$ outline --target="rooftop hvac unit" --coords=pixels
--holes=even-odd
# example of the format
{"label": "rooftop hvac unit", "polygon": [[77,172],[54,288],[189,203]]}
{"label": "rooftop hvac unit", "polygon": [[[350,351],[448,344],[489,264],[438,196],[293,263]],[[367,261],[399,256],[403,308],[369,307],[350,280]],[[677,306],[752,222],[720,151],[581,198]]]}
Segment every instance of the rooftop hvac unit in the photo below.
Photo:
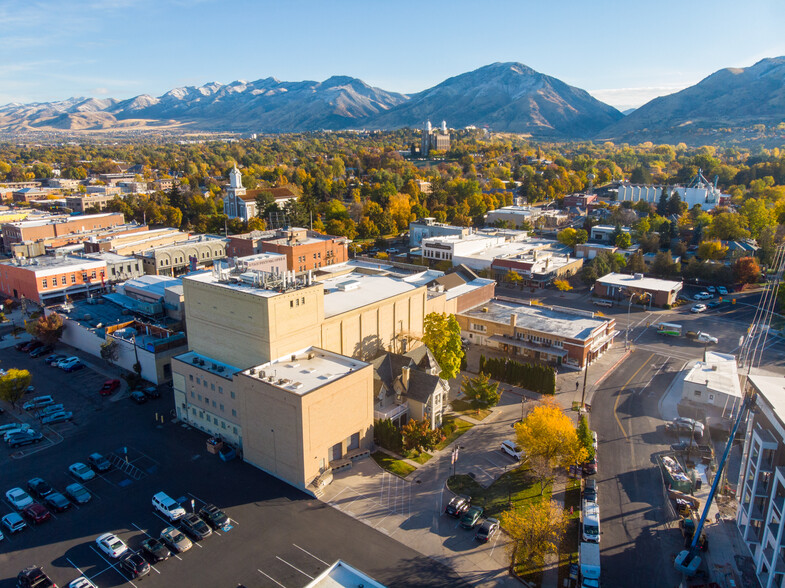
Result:
{"label": "rooftop hvac unit", "polygon": [[314,358],[315,356],[316,355],[312,352],[309,352],[307,356],[308,359],[310,360]]}
{"label": "rooftop hvac unit", "polygon": [[295,389],[299,389],[303,387],[303,384],[300,382],[294,382],[291,384],[291,388]]}
{"label": "rooftop hvac unit", "polygon": [[249,375],[254,375],[256,373],[256,369],[254,368],[250,368],[249,371]]}
{"label": "rooftop hvac unit", "polygon": [[259,377],[260,379],[265,377],[266,375],[265,371],[261,370],[259,372]]}
{"label": "rooftop hvac unit", "polygon": [[199,359],[198,357],[194,357],[192,360],[192,363],[196,365],[198,365],[199,361]]}
{"label": "rooftop hvac unit", "polygon": [[225,370],[224,366],[218,365],[216,372],[217,370],[220,374],[221,373]]}

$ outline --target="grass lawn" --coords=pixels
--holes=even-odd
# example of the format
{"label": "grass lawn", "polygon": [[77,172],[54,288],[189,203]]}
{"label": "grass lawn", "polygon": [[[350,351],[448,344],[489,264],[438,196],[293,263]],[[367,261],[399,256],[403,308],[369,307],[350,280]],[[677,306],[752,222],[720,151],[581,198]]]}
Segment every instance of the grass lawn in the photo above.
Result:
{"label": "grass lawn", "polygon": [[432,455],[426,452],[422,452],[416,455],[414,452],[405,452],[402,456],[422,465],[424,464],[432,458]]}
{"label": "grass lawn", "polygon": [[455,424],[456,426],[455,430],[443,441],[436,446],[437,451],[443,449],[474,426],[467,421],[457,418],[452,415],[446,415],[443,420],[443,427],[451,422]]}
{"label": "grass lawn", "polygon": [[571,506],[573,509],[573,514],[568,516],[568,524],[566,530],[559,547],[559,568],[558,572],[559,576],[558,585],[562,587],[564,581],[569,577],[569,565],[571,561],[578,562],[580,511],[581,485],[580,478],[569,480],[567,486],[565,494],[565,508],[568,512]]}
{"label": "grass lawn", "polygon": [[378,451],[371,455],[374,460],[384,469],[400,477],[404,478],[416,469],[415,467],[408,464],[403,461],[390,456],[382,452]]}
{"label": "grass lawn", "polygon": [[454,411],[480,421],[484,420],[487,416],[491,414],[491,410],[487,409],[474,409],[469,402],[461,399],[457,399],[452,402],[452,408]]}

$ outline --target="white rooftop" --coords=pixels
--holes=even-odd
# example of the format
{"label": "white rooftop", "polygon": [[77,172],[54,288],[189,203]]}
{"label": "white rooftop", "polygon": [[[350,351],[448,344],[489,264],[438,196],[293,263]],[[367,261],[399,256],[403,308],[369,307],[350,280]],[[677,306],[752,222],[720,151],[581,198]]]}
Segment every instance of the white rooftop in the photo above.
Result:
{"label": "white rooftop", "polygon": [[[91,270],[105,267],[105,261],[92,260],[79,257],[67,256],[42,256],[20,261],[18,265],[32,271],[38,276],[45,276],[72,271],[76,272],[86,270]],[[8,266],[16,266],[12,261],[2,263]]]}
{"label": "white rooftop", "polygon": [[189,351],[176,357],[179,361],[197,366],[214,374],[231,380],[234,375],[242,370],[238,367],[218,361],[208,356],[197,353],[193,351]]}
{"label": "white rooftop", "polygon": [[781,421],[785,424],[785,377],[782,375],[770,375],[763,373],[753,373],[748,376],[749,382],[754,385],[769,404],[770,404]]}
{"label": "white rooftop", "polygon": [[324,286],[324,316],[327,318],[378,302],[391,297],[408,292],[421,286],[418,284],[409,282],[403,279],[380,275],[370,275],[357,272],[329,277],[320,281]]}
{"label": "white rooftop", "polygon": [[601,283],[619,287],[627,287],[668,292],[682,288],[682,281],[675,281],[644,277],[635,277],[641,274],[632,275],[615,273],[610,273],[596,280]]}
{"label": "white rooftop", "polygon": [[268,384],[298,395],[303,395],[344,376],[369,365],[365,362],[315,347],[309,347],[283,357],[242,371],[243,375],[262,380]]}
{"label": "white rooftop", "polygon": [[369,576],[344,562],[342,560],[338,560],[327,569],[305,586],[305,588],[356,588],[360,587],[369,588],[385,588],[384,585],[374,580]]}
{"label": "white rooftop", "polygon": [[264,253],[253,254],[237,258],[238,261],[251,262],[269,259],[280,258],[286,258],[285,254],[268,252]]}
{"label": "white rooftop", "polygon": [[497,258],[507,258],[531,252],[535,250],[550,250],[556,252],[566,253],[571,250],[567,247],[555,240],[541,239],[537,238],[524,241],[506,242],[483,250],[470,253],[463,253],[459,254],[454,257],[454,263],[459,263],[460,260],[468,258],[491,262]]}
{"label": "white rooftop", "polygon": [[684,381],[694,384],[706,385],[707,389],[719,392],[729,396],[741,398],[741,390],[737,370],[736,358],[732,355],[715,352],[706,352],[706,361],[698,361],[691,368],[685,377]]}
{"label": "white rooftop", "polygon": [[[223,266],[213,266],[213,271],[207,270],[200,270],[190,273],[183,277],[183,281],[193,281],[208,284],[212,284],[218,287],[229,289],[265,298],[271,298],[281,294],[280,290],[267,289],[258,284],[255,285],[241,280],[237,275],[231,273],[225,268],[222,269],[223,274],[230,278],[222,281],[214,272]],[[303,286],[302,278],[298,285]],[[257,272],[260,276],[263,272]]]}
{"label": "white rooftop", "polygon": [[578,311],[570,312],[566,309],[556,309],[545,306],[527,305],[493,299],[460,313],[460,315],[508,325],[512,315],[516,315],[516,328],[551,334],[561,338],[585,341],[591,338],[594,331],[607,325],[610,320],[596,317],[590,311]]}

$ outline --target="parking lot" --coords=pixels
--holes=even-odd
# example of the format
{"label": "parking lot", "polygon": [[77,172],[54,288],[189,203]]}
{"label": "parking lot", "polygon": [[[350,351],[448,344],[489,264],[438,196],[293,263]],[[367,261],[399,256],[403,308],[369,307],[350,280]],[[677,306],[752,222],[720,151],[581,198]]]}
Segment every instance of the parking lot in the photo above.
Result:
{"label": "parking lot", "polygon": [[[115,458],[115,468],[83,483],[93,496],[90,502],[53,515],[52,519],[5,538],[0,545],[0,588],[14,586],[17,573],[28,565],[40,565],[61,588],[83,574],[100,587],[140,584],[119,570],[116,562],[97,548],[95,538],[106,532],[114,533],[135,551],[146,537],[157,537],[169,523],[152,511],[151,496],[162,490],[179,501],[188,512],[207,503],[215,504],[231,518],[231,530],[214,532],[188,551],[156,564],[141,581],[150,586],[261,586],[292,588],[303,586],[339,558],[344,560],[388,585],[463,585],[450,568],[422,555],[366,525],[237,460],[225,463],[206,451],[204,435],[167,419],[163,425],[155,416],[171,413],[171,398],[166,396],[138,406],[122,394],[102,399],[97,392],[106,377],[87,368],[68,375],[11,348],[0,349],[1,366],[30,368],[36,390],[33,395],[48,394],[74,412],[74,422],[57,424],[45,431],[47,442],[11,451],[0,444],[0,466],[2,473],[0,517],[14,510],[5,499],[5,491],[17,486],[25,489],[30,478],[42,477],[59,492],[76,480],[67,468],[96,451]],[[1,425],[19,416],[7,411],[0,419]],[[35,417],[24,412],[20,418],[33,421]]]}

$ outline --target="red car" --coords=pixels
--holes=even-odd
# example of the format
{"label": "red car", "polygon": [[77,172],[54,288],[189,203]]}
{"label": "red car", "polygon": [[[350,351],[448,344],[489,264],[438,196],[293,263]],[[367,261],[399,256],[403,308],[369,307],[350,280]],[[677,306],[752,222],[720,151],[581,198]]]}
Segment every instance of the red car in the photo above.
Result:
{"label": "red car", "polygon": [[121,383],[118,379],[106,380],[99,392],[101,396],[108,396],[112,394],[116,390],[120,387]]}
{"label": "red car", "polygon": [[51,519],[51,514],[47,508],[38,503],[33,503],[24,508],[22,512],[25,517],[31,522],[37,525]]}

